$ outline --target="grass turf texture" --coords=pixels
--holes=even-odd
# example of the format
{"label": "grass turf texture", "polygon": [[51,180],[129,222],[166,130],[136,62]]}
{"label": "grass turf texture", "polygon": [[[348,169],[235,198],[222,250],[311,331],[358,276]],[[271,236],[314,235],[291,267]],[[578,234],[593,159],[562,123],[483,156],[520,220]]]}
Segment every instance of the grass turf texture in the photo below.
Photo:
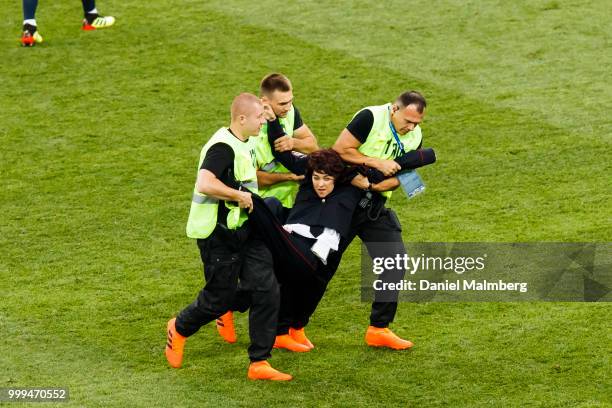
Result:
{"label": "grass turf texture", "polygon": [[430,105],[424,125],[426,145],[437,148],[440,162],[422,172],[428,192],[407,205],[400,193],[390,203],[399,213],[406,241],[610,241],[612,213],[609,199],[611,125],[608,112],[612,93],[605,71],[611,64],[607,2],[534,1],[517,4],[446,1],[384,4],[351,1],[304,3],[193,1],[169,2],[103,1],[98,8],[118,18],[116,28],[81,33],[79,2],[42,2],[37,18],[46,43],[29,50],[17,47],[22,14],[16,1],[0,0],[0,106],[1,176],[0,271],[2,275],[0,386],[68,386],[72,402],[58,406],[577,406],[611,406],[609,305],[605,304],[401,304],[393,329],[416,343],[414,351],[403,353],[367,349],[362,342],[370,306],[359,301],[359,246],[353,244],[307,331],[317,348],[300,356],[274,350],[271,364],[296,376],[290,384],[253,383],[246,380],[247,316],[238,316],[238,345],[225,345],[210,324],[187,342],[184,369],[170,370],[163,356],[165,321],[194,298],[203,281],[196,246],[183,235],[200,147],[217,128],[228,123],[228,104],[238,91],[256,91],[259,79],[268,71],[283,71],[294,81],[297,106],[324,146],[329,146],[357,108],[388,101],[407,87],[423,91]]}

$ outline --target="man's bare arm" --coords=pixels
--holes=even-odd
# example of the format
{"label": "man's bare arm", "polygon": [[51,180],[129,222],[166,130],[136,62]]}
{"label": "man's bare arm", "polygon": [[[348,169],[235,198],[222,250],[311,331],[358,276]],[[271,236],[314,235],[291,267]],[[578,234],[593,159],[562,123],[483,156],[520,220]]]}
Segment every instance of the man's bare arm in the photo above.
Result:
{"label": "man's bare arm", "polygon": [[265,187],[277,184],[282,182],[289,181],[298,181],[304,179],[304,176],[298,176],[292,173],[274,173],[257,170],[257,178],[259,187]]}
{"label": "man's bare arm", "polygon": [[381,182],[376,184],[372,184],[371,189],[373,191],[377,192],[381,192],[393,190],[400,186],[399,178],[395,177],[391,177],[387,179],[386,179]]}
{"label": "man's bare arm", "polygon": [[357,150],[361,145],[359,141],[349,130],[345,128],[340,135],[332,148],[340,155],[343,160],[350,163],[363,165],[375,168],[381,171],[386,176],[391,176],[401,169],[400,165],[393,160],[387,160],[375,158],[364,155]]}
{"label": "man's bare arm", "polygon": [[306,154],[311,153],[319,149],[316,138],[310,129],[305,124],[295,130],[292,137],[284,136],[277,139],[274,144],[274,149],[279,152],[290,151],[297,151]]}
{"label": "man's bare arm", "polygon": [[220,200],[237,202],[240,208],[248,208],[251,212],[253,205],[251,195],[249,192],[245,192],[234,189],[226,185],[217,178],[211,171],[204,169],[200,169],[197,176],[196,185],[196,190],[200,193]]}
{"label": "man's bare arm", "polygon": [[306,154],[311,153],[320,149],[318,145],[316,137],[306,124],[304,124],[296,130],[294,130],[293,137],[295,139],[294,146],[294,150]]}

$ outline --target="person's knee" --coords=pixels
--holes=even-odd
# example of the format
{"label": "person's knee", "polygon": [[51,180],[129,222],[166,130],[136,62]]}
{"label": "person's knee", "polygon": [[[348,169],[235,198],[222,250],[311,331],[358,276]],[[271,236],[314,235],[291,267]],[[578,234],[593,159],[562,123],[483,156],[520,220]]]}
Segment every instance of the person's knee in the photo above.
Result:
{"label": "person's knee", "polygon": [[219,287],[213,288],[205,287],[200,293],[198,297],[196,307],[199,309],[207,309],[208,313],[215,314],[223,314],[232,308],[235,300],[236,288],[231,286],[220,288]]}
{"label": "person's knee", "polygon": [[242,289],[238,289],[235,296],[234,300],[232,303],[231,310],[243,313],[249,308],[251,301],[251,293]]}
{"label": "person's knee", "polygon": [[280,290],[278,284],[275,284],[264,290],[255,290],[252,295],[253,303],[258,305],[265,306],[276,309],[280,307]]}
{"label": "person's knee", "polygon": [[224,298],[217,304],[216,312],[219,313],[223,314],[231,310],[233,305],[234,305],[234,296],[228,296]]}
{"label": "person's knee", "polygon": [[279,307],[280,305],[280,290],[279,285],[276,283],[270,287],[266,292],[267,295],[265,296],[266,300],[266,303],[272,305],[270,306]]}

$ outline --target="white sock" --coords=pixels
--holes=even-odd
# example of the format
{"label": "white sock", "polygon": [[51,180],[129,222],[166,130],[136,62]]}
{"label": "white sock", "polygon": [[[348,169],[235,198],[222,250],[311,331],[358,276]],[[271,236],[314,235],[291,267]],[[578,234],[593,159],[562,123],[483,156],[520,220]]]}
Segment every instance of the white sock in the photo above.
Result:
{"label": "white sock", "polygon": [[33,26],[37,26],[36,20],[34,19],[27,19],[23,21],[23,25],[28,24]]}
{"label": "white sock", "polygon": [[96,8],[92,9],[93,10],[87,12],[87,14],[98,14],[98,12],[97,8]]}

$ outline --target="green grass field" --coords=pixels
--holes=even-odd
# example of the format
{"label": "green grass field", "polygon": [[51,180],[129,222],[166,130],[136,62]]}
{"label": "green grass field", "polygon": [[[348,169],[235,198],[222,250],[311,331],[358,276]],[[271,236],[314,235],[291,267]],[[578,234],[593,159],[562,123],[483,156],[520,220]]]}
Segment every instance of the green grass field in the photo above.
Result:
{"label": "green grass field", "polygon": [[572,2],[566,0],[397,2],[341,1],[325,2],[100,0],[99,10],[117,16],[117,25],[108,31],[80,32],[81,11],[79,1],[41,2],[37,23],[46,43],[30,50],[18,47],[21,18],[20,2],[0,0],[0,213],[1,332],[0,387],[63,386],[70,388],[70,406],[164,407],[215,406],[605,407],[612,406],[610,305],[605,303],[445,303],[401,304],[393,330],[417,343],[410,353],[367,349],[363,341],[370,305],[360,302],[359,246],[356,241],[348,252],[307,332],[317,348],[300,356],[275,350],[271,364],[296,376],[290,384],[254,383],[246,379],[247,320],[238,316],[239,342],[226,346],[210,325],[188,340],[184,369],[168,369],[163,353],[166,320],[193,299],[203,283],[197,246],[184,235],[199,150],[216,129],[229,123],[228,107],[234,94],[256,90],[266,72],[281,71],[293,80],[297,105],[323,146],[330,146],[355,111],[364,106],[385,103],[407,88],[423,91],[429,105],[424,125],[425,145],[437,149],[439,162],[421,172],[429,190],[410,204],[398,193],[390,204],[400,214],[406,241],[528,242],[532,241],[607,242],[612,238],[611,172],[612,122],[609,111],[612,101],[609,3],[603,0]]}

